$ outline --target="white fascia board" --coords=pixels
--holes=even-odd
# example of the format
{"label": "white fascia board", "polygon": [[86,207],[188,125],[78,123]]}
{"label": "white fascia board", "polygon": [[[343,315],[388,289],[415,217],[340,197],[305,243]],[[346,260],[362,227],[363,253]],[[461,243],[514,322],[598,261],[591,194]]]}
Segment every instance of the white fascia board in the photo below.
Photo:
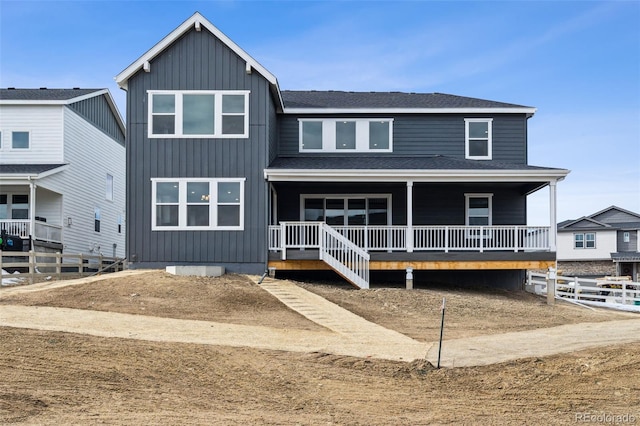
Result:
{"label": "white fascia board", "polygon": [[380,113],[403,114],[407,113],[434,114],[464,113],[469,114],[485,114],[510,113],[527,114],[529,117],[535,114],[537,108],[517,107],[512,108],[285,108],[283,113],[296,115],[309,114],[330,114],[334,115],[343,114],[365,114]]}
{"label": "white fascia board", "polygon": [[404,182],[410,180],[416,182],[548,182],[556,182],[565,178],[569,171],[564,169],[560,169],[552,171],[546,170],[420,170],[364,170],[358,169],[338,170],[280,169],[264,169],[264,177],[269,181],[301,181],[334,182],[340,181],[353,182],[399,181]]}
{"label": "white fascia board", "polygon": [[0,100],[0,105],[64,105],[68,104],[68,100]]}
{"label": "white fascia board", "polygon": [[254,69],[266,78],[272,85],[277,86],[277,81],[274,75],[269,72],[246,52],[198,12],[197,12],[188,19],[149,50],[124,70],[115,77],[116,82],[122,89],[127,90],[128,79],[135,73],[142,68],[145,62],[150,61],[164,50],[172,43],[195,26],[197,21],[228,47],[243,59]]}

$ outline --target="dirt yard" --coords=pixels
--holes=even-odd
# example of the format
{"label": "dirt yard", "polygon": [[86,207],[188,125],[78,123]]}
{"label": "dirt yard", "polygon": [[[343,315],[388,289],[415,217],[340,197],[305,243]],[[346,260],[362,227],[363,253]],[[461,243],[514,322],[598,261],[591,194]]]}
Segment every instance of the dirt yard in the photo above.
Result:
{"label": "dirt yard", "polygon": [[[541,358],[532,358],[488,366],[436,370],[420,360],[410,363],[356,358],[319,353],[300,353],[190,344],[162,343],[0,327],[0,423],[47,424],[338,424],[352,425],[491,424],[574,424],[578,423],[640,424],[640,344],[630,344]],[[520,292],[467,290],[378,288],[358,291],[347,286],[300,283],[300,285],[369,320],[424,342],[438,339],[442,297],[447,299],[445,338],[449,339],[568,324],[630,318],[638,315],[586,309],[567,304],[548,307],[543,299]],[[323,329],[285,306],[246,277],[231,275],[216,279],[172,276],[160,271],[118,280],[109,279],[98,282],[0,298],[0,311],[4,305],[52,306],[315,331]]]}

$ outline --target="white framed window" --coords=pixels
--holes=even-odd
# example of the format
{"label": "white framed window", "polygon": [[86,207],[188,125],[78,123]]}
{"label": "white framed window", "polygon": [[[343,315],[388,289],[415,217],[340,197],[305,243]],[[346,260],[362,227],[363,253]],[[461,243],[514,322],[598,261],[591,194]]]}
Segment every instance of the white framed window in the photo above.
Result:
{"label": "white framed window", "polygon": [[390,225],[392,216],[392,194],[300,194],[300,219],[306,221],[323,221],[332,226],[355,225]]}
{"label": "white framed window", "polygon": [[152,230],[244,230],[244,178],[152,178]]}
{"label": "white framed window", "polygon": [[574,249],[585,249],[596,248],[596,237],[595,233],[574,233]]}
{"label": "white framed window", "polygon": [[623,242],[625,243],[629,243],[630,241],[630,232],[626,231],[624,232],[623,233]]}
{"label": "white framed window", "polygon": [[493,194],[465,194],[465,226],[492,226],[492,198]]}
{"label": "white framed window", "polygon": [[393,119],[367,118],[349,119],[332,119],[321,118],[317,119],[299,119],[299,152],[306,152],[388,152],[392,152]]}
{"label": "white framed window", "polygon": [[149,98],[148,119],[148,138],[247,138],[249,131],[249,91],[148,91]]}
{"label": "white framed window", "polygon": [[27,131],[13,131],[12,134],[11,149],[30,149],[30,133]]}
{"label": "white framed window", "polygon": [[107,173],[106,178],[106,200],[111,201],[113,201],[113,177],[112,175]]}
{"label": "white framed window", "polygon": [[465,120],[465,158],[470,159],[492,159],[492,119],[484,118],[469,118]]}

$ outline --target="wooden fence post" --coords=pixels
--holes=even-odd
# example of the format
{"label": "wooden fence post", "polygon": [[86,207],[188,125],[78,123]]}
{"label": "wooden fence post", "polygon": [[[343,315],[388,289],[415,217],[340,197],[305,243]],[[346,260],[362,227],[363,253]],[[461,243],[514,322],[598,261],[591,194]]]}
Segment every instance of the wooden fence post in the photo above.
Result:
{"label": "wooden fence post", "polygon": [[35,269],[36,265],[36,258],[34,250],[30,250],[29,253],[29,283],[32,284],[34,283]]}
{"label": "wooden fence post", "polygon": [[61,266],[62,260],[62,256],[61,252],[57,252],[56,255],[56,273],[58,280],[60,280],[62,276]]}

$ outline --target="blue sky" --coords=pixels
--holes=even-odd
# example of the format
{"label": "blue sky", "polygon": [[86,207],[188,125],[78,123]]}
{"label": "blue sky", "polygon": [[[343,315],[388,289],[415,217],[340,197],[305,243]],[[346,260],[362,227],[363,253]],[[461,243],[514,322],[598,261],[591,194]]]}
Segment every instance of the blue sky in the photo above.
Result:
{"label": "blue sky", "polygon": [[[502,101],[535,107],[539,110],[529,122],[529,164],[571,169],[570,175],[558,185],[558,221],[588,215],[613,204],[640,213],[640,1],[411,1],[205,1],[0,1],[0,87],[63,87],[109,88],[124,115],[125,93],[114,84],[114,77],[197,10],[278,78],[281,89],[438,92]],[[548,224],[548,190],[543,190],[529,197],[529,224]]]}

